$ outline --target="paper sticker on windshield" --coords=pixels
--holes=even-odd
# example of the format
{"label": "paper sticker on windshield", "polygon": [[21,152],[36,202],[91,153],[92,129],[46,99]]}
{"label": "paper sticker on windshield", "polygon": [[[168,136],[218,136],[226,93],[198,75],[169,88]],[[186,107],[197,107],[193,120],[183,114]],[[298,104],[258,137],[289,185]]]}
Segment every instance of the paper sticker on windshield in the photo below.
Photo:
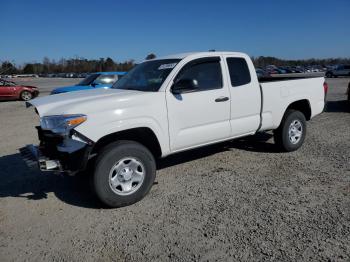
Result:
{"label": "paper sticker on windshield", "polygon": [[171,69],[175,67],[177,63],[171,63],[169,64],[163,64],[159,66],[158,70]]}

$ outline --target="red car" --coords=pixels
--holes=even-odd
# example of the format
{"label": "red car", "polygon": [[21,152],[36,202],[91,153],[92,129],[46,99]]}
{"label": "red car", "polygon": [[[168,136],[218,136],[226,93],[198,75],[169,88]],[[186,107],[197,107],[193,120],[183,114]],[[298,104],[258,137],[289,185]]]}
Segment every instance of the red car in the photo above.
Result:
{"label": "red car", "polygon": [[38,88],[33,86],[25,86],[16,84],[16,83],[0,79],[0,100],[16,100],[21,99],[19,100],[27,101],[38,96],[39,94]]}

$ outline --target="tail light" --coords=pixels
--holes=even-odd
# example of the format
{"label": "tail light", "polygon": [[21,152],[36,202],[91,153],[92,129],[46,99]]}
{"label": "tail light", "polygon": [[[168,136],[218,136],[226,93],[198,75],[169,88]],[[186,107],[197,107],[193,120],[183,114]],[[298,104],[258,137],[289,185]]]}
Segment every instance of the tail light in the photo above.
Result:
{"label": "tail light", "polygon": [[323,85],[325,97],[327,95],[328,91],[328,85],[325,81]]}
{"label": "tail light", "polygon": [[324,91],[324,106],[325,104],[323,111],[324,111],[326,110],[327,102],[328,85],[325,81],[323,85]]}

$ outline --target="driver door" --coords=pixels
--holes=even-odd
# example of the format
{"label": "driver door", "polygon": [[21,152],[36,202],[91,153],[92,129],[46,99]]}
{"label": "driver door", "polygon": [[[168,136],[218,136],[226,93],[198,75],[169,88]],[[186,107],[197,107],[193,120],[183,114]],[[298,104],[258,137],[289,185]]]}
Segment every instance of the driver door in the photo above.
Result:
{"label": "driver door", "polygon": [[175,78],[174,83],[180,80],[194,81],[199,84],[196,90],[183,91],[179,94],[175,94],[170,90],[166,93],[168,110],[169,131],[170,137],[170,147],[172,152],[184,150],[184,149],[206,144],[217,141],[227,139],[230,135],[230,112],[229,91],[222,74],[223,62],[219,57],[210,57],[193,60],[183,67]]}
{"label": "driver door", "polygon": [[7,82],[0,82],[0,97],[5,98],[12,97],[14,95],[15,91],[15,87],[8,84],[5,83]]}

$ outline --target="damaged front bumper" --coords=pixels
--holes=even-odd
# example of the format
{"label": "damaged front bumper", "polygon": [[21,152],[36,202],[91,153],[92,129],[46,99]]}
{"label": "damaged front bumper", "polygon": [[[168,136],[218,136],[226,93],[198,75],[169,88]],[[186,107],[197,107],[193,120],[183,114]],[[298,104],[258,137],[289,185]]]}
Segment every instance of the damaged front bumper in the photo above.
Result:
{"label": "damaged front bumper", "polygon": [[31,168],[35,168],[40,167],[38,168],[42,171],[63,171],[62,166],[59,160],[51,160],[42,155],[40,151],[37,146],[33,145],[26,145],[28,146],[19,149],[23,159],[27,165],[27,166]]}
{"label": "damaged front bumper", "polygon": [[32,145],[28,145],[19,150],[27,166],[31,168],[38,168],[42,171],[50,171],[63,172],[72,174],[85,169],[91,156],[91,151],[93,146],[93,142],[77,132],[73,130],[72,134],[68,137],[64,137],[53,133],[50,131],[43,130],[39,127],[37,127],[40,143],[38,146]]}

